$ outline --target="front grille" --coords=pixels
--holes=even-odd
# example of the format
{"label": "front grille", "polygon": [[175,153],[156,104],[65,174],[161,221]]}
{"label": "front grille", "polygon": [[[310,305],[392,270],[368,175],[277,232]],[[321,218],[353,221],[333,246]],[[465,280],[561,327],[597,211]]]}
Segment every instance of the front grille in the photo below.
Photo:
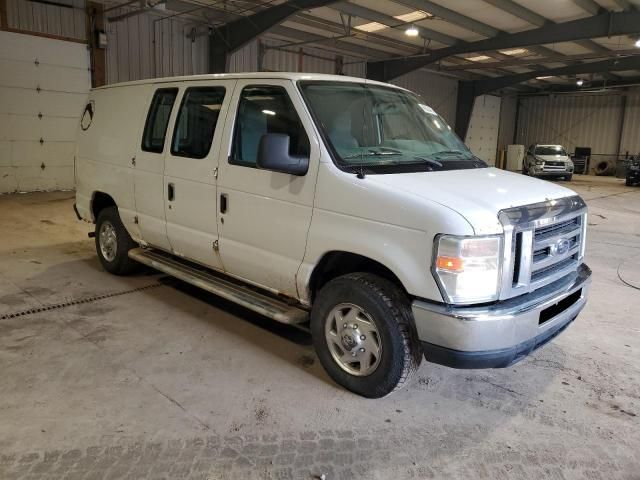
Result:
{"label": "front grille", "polygon": [[503,272],[503,284],[500,298],[504,299],[527,293],[549,284],[577,270],[582,260],[583,245],[586,219],[586,206],[581,198],[576,196],[554,201],[514,208],[503,211],[500,218],[505,228],[505,268]]}
{"label": "front grille", "polygon": [[539,241],[549,237],[570,231],[576,228],[580,223],[579,216],[568,220],[556,223],[546,226],[537,228],[535,231],[535,241]]}
{"label": "front grille", "polygon": [[569,219],[535,228],[533,234],[533,247],[530,284],[536,288],[552,281],[572,270],[578,269],[578,259],[581,250],[582,224],[583,215],[579,215]]}
{"label": "front grille", "polygon": [[545,165],[552,166],[560,166],[564,167],[565,165],[565,163],[564,162],[556,161],[547,161],[546,160]]}

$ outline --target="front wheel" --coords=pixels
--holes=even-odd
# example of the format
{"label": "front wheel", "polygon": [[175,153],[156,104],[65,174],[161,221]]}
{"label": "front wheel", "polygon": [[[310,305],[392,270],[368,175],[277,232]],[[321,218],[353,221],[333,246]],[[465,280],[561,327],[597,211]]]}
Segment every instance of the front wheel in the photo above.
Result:
{"label": "front wheel", "polygon": [[138,269],[140,265],[128,257],[128,251],[138,245],[132,240],[121,221],[118,212],[117,207],[108,207],[101,210],[96,218],[95,241],[97,254],[102,265],[108,272],[118,275],[127,275],[132,273]]}
{"label": "front wheel", "polygon": [[565,180],[568,181],[572,181],[572,177],[573,175],[571,174],[566,176],[565,175]]}
{"label": "front wheel", "polygon": [[369,273],[354,273],[339,277],[326,284],[317,295],[311,315],[311,328],[314,346],[320,361],[331,378],[346,389],[368,398],[380,398],[406,385],[419,367],[422,357],[422,351],[416,333],[408,298],[397,286],[385,279]]}

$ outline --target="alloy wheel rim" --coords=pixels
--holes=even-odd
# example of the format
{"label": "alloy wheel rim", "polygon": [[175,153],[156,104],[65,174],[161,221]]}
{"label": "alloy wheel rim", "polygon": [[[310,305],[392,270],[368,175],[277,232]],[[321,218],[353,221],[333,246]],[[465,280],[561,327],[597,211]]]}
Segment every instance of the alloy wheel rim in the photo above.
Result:
{"label": "alloy wheel rim", "polygon": [[99,235],[100,250],[103,258],[109,262],[111,262],[115,259],[117,252],[117,239],[115,229],[111,223],[106,221],[101,224]]}
{"label": "alloy wheel rim", "polygon": [[327,344],[333,359],[341,369],[354,376],[367,376],[372,374],[377,368],[381,360],[382,346],[380,335],[373,319],[363,308],[351,303],[340,303],[333,308],[325,320],[325,336]]}

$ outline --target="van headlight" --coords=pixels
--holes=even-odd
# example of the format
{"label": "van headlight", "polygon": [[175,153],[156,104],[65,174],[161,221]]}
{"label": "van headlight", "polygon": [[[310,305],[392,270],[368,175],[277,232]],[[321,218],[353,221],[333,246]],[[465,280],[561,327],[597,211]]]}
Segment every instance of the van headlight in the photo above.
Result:
{"label": "van headlight", "polygon": [[499,296],[502,262],[502,252],[503,248],[501,235],[490,236],[468,237],[445,235],[439,235],[435,241],[435,252],[433,264],[433,274],[447,303],[462,304],[479,303],[497,300]]}

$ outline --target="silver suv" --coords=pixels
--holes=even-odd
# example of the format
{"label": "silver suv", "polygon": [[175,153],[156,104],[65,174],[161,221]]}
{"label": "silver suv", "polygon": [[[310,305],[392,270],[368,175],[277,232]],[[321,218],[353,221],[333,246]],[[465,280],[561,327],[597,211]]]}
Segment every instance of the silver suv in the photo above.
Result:
{"label": "silver suv", "polygon": [[571,181],[574,169],[574,164],[565,150],[562,145],[549,145],[535,144],[530,146],[525,157],[523,168],[523,174],[538,177],[553,177],[558,178],[562,177],[566,180]]}

